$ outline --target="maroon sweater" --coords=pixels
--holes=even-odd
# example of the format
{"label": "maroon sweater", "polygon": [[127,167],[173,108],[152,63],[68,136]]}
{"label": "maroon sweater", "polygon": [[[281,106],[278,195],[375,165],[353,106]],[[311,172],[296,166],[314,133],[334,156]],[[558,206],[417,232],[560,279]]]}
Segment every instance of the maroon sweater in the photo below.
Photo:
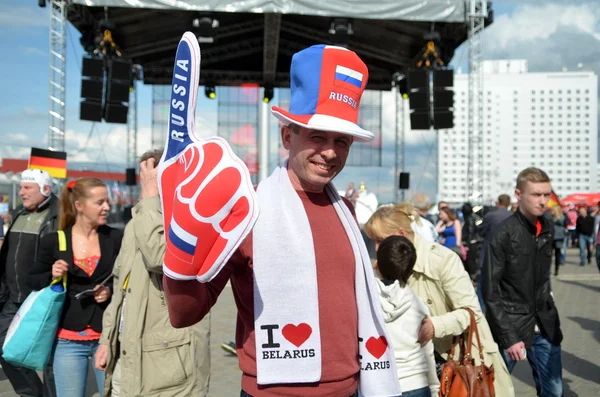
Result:
{"label": "maroon sweater", "polygon": [[[355,262],[350,242],[336,213],[325,193],[316,194],[298,191],[309,219],[314,242],[317,274],[322,357],[322,374],[320,382],[311,384],[258,386],[257,382],[256,355],[254,328],[252,234],[247,237],[228,263],[210,283],[200,283],[196,281],[176,281],[165,277],[164,282],[171,322],[176,327],[185,327],[197,323],[208,313],[226,284],[230,280],[238,311],[236,337],[237,350],[242,376],[242,389],[254,397],[273,396],[305,397],[328,396],[344,397],[352,395],[358,387],[359,364],[358,359],[358,318],[355,294]],[[345,199],[346,205],[353,211],[352,205]],[[293,267],[293,257],[289,264]]]}

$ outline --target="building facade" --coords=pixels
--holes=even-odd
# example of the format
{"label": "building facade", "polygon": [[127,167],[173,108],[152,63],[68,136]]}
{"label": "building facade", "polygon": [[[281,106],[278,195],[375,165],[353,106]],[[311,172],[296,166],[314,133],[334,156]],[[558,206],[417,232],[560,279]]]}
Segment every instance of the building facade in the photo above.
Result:
{"label": "building facade", "polygon": [[[598,77],[592,72],[582,71],[572,72],[528,73],[526,61],[484,61],[483,156],[483,201],[492,204],[501,193],[513,194],[517,174],[526,167],[535,166],[547,172],[552,180],[553,189],[559,197],[578,192],[596,192],[598,187]],[[440,199],[460,204],[467,200],[468,110],[468,75],[456,73],[454,83],[454,129],[438,131],[438,161],[439,169],[438,190]]]}

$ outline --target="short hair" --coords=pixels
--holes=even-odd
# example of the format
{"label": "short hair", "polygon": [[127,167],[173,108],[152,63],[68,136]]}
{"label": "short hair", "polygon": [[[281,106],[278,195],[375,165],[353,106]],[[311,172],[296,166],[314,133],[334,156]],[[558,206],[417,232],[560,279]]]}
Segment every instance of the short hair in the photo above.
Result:
{"label": "short hair", "polygon": [[516,188],[521,190],[527,182],[536,183],[543,183],[550,182],[550,179],[546,173],[542,170],[538,168],[534,167],[530,167],[521,171],[518,175],[516,181]]}
{"label": "short hair", "polygon": [[428,196],[423,194],[416,194],[411,201],[411,202],[416,209],[423,211],[427,211],[430,207],[430,202]]}
{"label": "short hair", "polygon": [[146,161],[151,158],[155,158],[155,165],[154,163],[155,168],[157,167],[163,154],[164,150],[165,149],[153,149],[148,151],[147,151],[140,156],[139,163],[145,162]]}
{"label": "short hair", "polygon": [[451,221],[454,221],[458,219],[457,215],[455,212],[455,211],[448,207],[445,207],[440,210],[446,213],[448,217]]}
{"label": "short hair", "polygon": [[298,124],[294,123],[289,123],[288,126],[289,128],[294,134],[299,135],[300,133],[300,126]]}
{"label": "short hair", "polygon": [[449,204],[449,203],[445,201],[439,201],[437,205],[439,209],[440,206],[445,204],[447,207]]}
{"label": "short hair", "polygon": [[505,194],[500,194],[502,195],[498,196],[498,205],[509,208],[508,207],[510,206],[510,202],[511,200],[509,195]]}
{"label": "short hair", "polygon": [[380,243],[376,256],[378,269],[381,275],[385,280],[397,280],[401,285],[405,285],[412,274],[414,266],[416,262],[416,251],[414,246],[408,238],[401,236],[389,236]]}

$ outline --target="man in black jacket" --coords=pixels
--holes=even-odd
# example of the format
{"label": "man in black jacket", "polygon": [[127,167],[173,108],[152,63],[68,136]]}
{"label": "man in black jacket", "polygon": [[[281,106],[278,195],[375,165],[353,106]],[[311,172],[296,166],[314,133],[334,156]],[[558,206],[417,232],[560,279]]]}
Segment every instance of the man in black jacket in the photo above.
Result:
{"label": "man in black jacket", "polygon": [[[10,324],[18,310],[31,291],[26,284],[29,269],[33,264],[37,254],[40,239],[47,234],[56,231],[59,208],[59,200],[51,191],[51,178],[47,172],[36,169],[22,171],[19,195],[23,204],[14,211],[12,222],[7,232],[0,250],[0,276],[4,289],[8,291],[8,296],[4,298],[4,304],[0,313],[0,348],[2,347]],[[18,396],[37,397],[55,397],[56,393],[52,366],[48,365],[44,371],[44,385],[40,380],[36,372],[30,369],[14,366],[0,358],[2,368]]]}
{"label": "man in black jacket", "polygon": [[486,307],[486,316],[495,339],[503,351],[508,370],[512,371],[517,361],[527,358],[532,368],[538,396],[549,397],[559,397],[563,396],[561,352],[560,346],[563,336],[560,329],[559,317],[551,290],[550,275],[553,247],[553,225],[543,216],[551,193],[550,179],[545,172],[537,168],[532,167],[524,170],[518,176],[515,194],[519,202],[518,210],[498,226],[489,243],[485,256],[483,268],[483,295]]}
{"label": "man in black jacket", "polygon": [[587,251],[587,263],[591,264],[594,227],[595,220],[591,215],[586,207],[583,206],[578,209],[579,215],[576,221],[576,233],[577,235],[580,253],[580,265],[585,266],[586,253]]}

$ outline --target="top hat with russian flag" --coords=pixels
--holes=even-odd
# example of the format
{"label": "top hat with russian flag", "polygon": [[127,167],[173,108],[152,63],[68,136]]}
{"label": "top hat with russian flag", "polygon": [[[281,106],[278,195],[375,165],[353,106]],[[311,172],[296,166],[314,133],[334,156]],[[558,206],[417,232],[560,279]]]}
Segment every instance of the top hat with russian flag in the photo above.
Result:
{"label": "top hat with russian flag", "polygon": [[292,59],[290,74],[291,86],[291,97],[289,111],[273,106],[271,111],[285,126],[294,123],[310,129],[342,133],[353,136],[356,141],[371,141],[374,137],[373,133],[363,129],[357,125],[360,100],[368,79],[368,68],[356,53],[345,48],[327,45],[314,45],[295,54]]}

